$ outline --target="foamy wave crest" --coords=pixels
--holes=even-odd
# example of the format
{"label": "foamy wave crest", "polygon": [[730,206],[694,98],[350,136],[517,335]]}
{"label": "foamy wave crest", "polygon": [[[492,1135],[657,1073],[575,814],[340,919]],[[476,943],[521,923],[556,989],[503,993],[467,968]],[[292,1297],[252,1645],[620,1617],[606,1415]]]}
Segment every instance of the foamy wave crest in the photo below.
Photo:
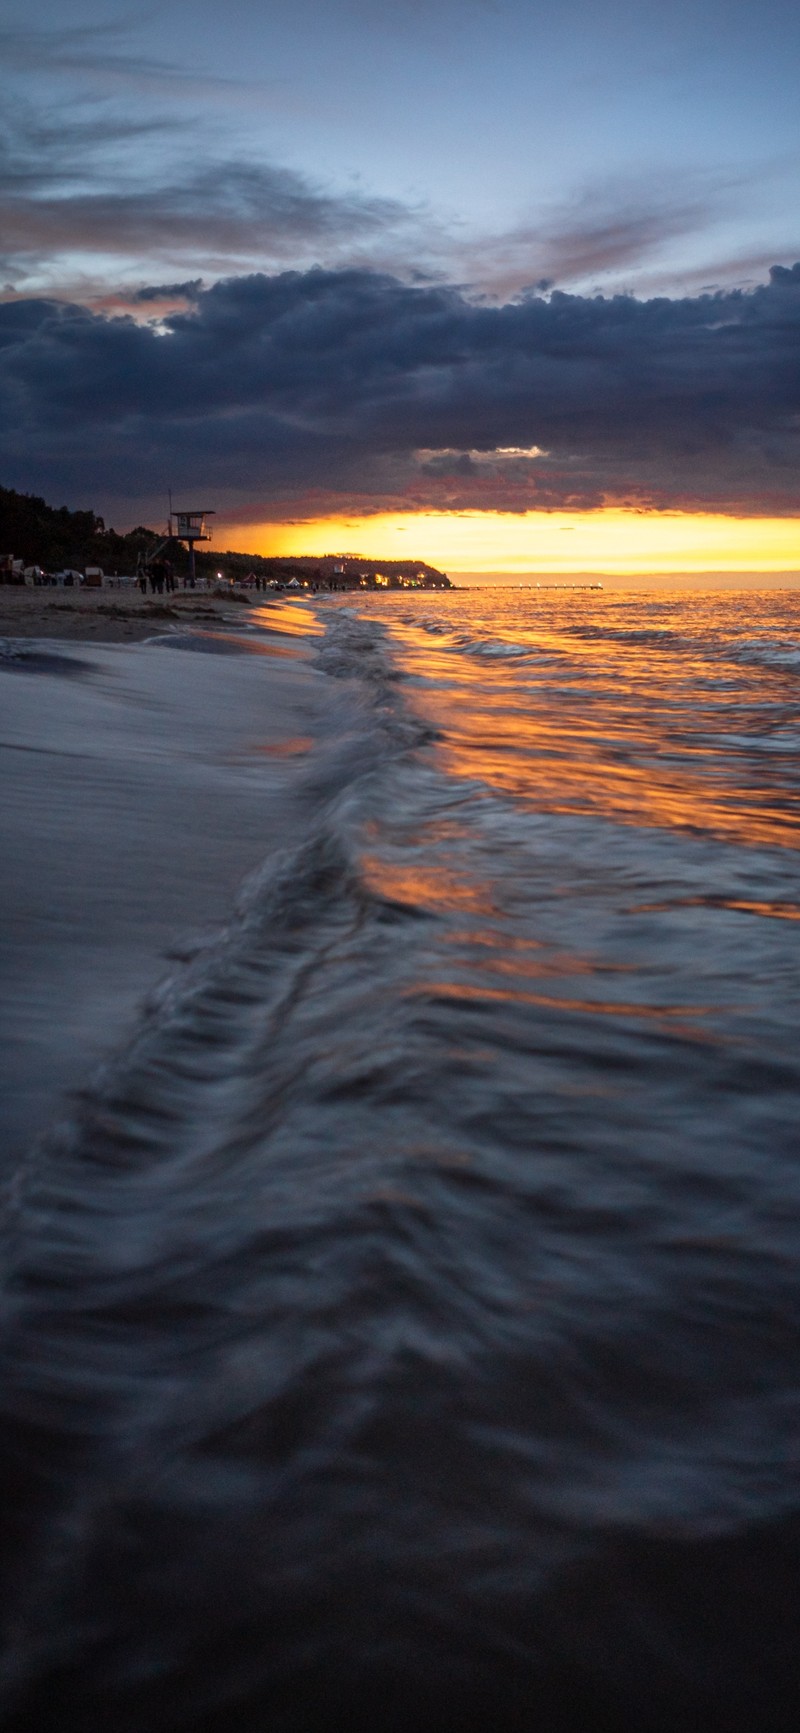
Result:
{"label": "foamy wave crest", "polygon": [[747,662],[754,662],[767,666],[791,669],[800,669],[800,644],[790,641],[752,639],[740,641],[735,647],[735,655],[737,659]]}

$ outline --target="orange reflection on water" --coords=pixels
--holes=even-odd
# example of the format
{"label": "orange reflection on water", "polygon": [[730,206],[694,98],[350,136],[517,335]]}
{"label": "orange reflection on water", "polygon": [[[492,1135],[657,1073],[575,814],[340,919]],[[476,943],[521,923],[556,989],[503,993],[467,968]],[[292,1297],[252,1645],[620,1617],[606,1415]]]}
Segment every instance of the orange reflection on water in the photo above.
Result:
{"label": "orange reflection on water", "polygon": [[471,1002],[507,1002],[538,1006],[554,1010],[604,1016],[642,1019],[659,1025],[668,1023],[677,1032],[705,1039],[709,1038],[695,1027],[694,1019],[712,1015],[713,1007],[692,1005],[653,1005],[639,1002],[573,998],[568,996],[539,994],[518,989],[490,987],[486,985],[446,980],[432,980],[416,984],[406,989],[405,997],[430,997]]}
{"label": "orange reflection on water", "polygon": [[687,907],[715,908],[769,918],[796,921],[800,920],[800,905],[785,902],[761,901],[710,895],[702,895],[636,905],[630,909],[630,913],[668,912],[676,908]]}
{"label": "orange reflection on water", "polygon": [[325,628],[311,605],[307,603],[271,601],[253,606],[247,610],[247,620],[265,631],[278,632],[284,635],[301,637],[320,636]]}
{"label": "orange reflection on water", "polygon": [[280,758],[288,758],[300,755],[310,750],[313,744],[311,736],[296,736],[285,741],[263,744],[257,749],[265,756]]}
{"label": "orange reflection on water", "polygon": [[443,736],[435,749],[441,766],[452,775],[479,780],[539,810],[602,816],[620,822],[703,833],[750,845],[796,846],[800,803],[785,774],[789,755],[763,751],[765,697],[785,701],[787,714],[796,716],[796,673],[732,663],[728,669],[717,643],[711,664],[705,642],[714,638],[713,598],[708,598],[700,646],[682,645],[678,654],[660,641],[658,631],[628,634],[628,641],[614,642],[612,634],[593,636],[490,616],[481,629],[511,638],[511,646],[531,653],[504,660],[473,652],[471,643],[438,641],[407,619],[393,627],[406,671],[424,679],[405,692]]}
{"label": "orange reflection on water", "polygon": [[505,928],[501,930],[451,930],[444,935],[445,941],[466,951],[492,976],[510,976],[525,979],[552,979],[566,976],[604,974],[635,974],[635,965],[598,960],[561,950],[537,940],[515,938]]}
{"label": "orange reflection on water", "polygon": [[[746,780],[721,782],[702,772],[708,758],[696,752],[697,768],[689,762],[691,754],[684,751],[685,764],[675,765],[675,744],[652,717],[646,758],[626,751],[621,724],[615,729],[610,715],[608,735],[599,736],[590,723],[562,715],[527,714],[490,703],[482,693],[478,707],[469,714],[461,703],[437,704],[437,722],[446,734],[439,751],[445,769],[455,775],[475,777],[504,792],[556,812],[592,812],[629,823],[709,832],[748,844],[796,843],[798,813],[775,800],[770,788],[754,787]],[[730,778],[732,764],[727,761],[724,774]]]}
{"label": "orange reflection on water", "polygon": [[360,860],[361,874],[368,888],[388,901],[431,912],[447,912],[458,909],[490,917],[496,912],[488,886],[466,878],[453,869],[441,863],[421,860],[412,862],[402,861],[390,856],[363,854]]}

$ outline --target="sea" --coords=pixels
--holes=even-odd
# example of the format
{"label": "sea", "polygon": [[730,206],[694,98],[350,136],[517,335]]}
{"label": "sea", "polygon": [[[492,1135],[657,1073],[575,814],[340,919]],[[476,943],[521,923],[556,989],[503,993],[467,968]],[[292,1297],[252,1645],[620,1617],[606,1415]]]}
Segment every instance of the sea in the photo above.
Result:
{"label": "sea", "polygon": [[[8,1721],[19,1733],[571,1733],[795,1733],[800,1704],[800,592],[486,588],[328,597],[282,610],[340,696],[337,725],[297,756],[309,821],[302,839],[253,873],[219,937],[167,977],[126,1042],[29,1158],[12,1195],[4,1372]],[[247,630],[271,625],[254,607]]]}

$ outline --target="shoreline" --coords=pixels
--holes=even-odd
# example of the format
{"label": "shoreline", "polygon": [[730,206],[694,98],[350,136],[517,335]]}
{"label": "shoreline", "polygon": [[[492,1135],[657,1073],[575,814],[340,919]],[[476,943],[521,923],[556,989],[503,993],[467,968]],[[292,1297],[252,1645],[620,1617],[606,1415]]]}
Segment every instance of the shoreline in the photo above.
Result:
{"label": "shoreline", "polygon": [[[26,596],[10,634],[8,613],[0,608],[0,629],[7,638],[40,639],[42,652],[0,658],[0,762],[4,791],[0,830],[6,882],[4,927],[0,940],[0,1099],[5,1163],[13,1166],[68,1104],[70,1095],[129,1037],[145,999],[198,943],[207,944],[231,920],[242,883],[273,854],[299,845],[310,817],[300,767],[320,735],[337,728],[344,692],[312,665],[303,636],[286,637],[279,624],[231,641],[229,603],[179,602],[174,624],[187,626],[173,648],[158,603],[98,615],[94,597],[78,609],[59,606],[58,633]],[[46,641],[59,637],[64,647],[48,653]]]}

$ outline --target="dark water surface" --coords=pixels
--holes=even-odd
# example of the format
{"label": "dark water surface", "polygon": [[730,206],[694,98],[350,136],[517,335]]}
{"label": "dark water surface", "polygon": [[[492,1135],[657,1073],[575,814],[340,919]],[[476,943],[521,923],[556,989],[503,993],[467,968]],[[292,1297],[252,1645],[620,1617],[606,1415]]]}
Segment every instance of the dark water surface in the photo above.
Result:
{"label": "dark water surface", "polygon": [[297,1733],[320,1728],[642,1733],[789,1733],[800,1719],[800,895],[796,856],[800,783],[800,598],[796,592],[679,597],[482,591],[320,603],[319,666],[350,683],[349,724],[306,756],[307,839],[252,881],[223,938],[167,983],[125,1050],[18,1176],[8,1230],[4,1389],[9,1727],[99,1733]]}

